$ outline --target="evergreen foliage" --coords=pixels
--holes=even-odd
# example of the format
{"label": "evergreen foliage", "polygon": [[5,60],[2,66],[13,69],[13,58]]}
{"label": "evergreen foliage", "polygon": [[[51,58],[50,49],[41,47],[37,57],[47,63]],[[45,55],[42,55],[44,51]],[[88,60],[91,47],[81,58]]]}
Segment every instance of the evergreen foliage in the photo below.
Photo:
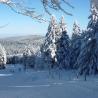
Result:
{"label": "evergreen foliage", "polygon": [[71,61],[70,64],[72,69],[73,68],[78,67],[76,66],[75,65],[75,64],[80,53],[81,47],[81,31],[79,26],[76,21],[75,23],[74,21],[73,28],[73,29],[71,41],[71,49],[70,53],[71,51],[70,55],[71,59],[70,57]]}
{"label": "evergreen foliage", "polygon": [[29,48],[26,48],[23,54],[23,60],[24,70],[26,70],[28,68],[34,68],[35,62],[35,57],[34,52],[33,54]]}
{"label": "evergreen foliage", "polygon": [[45,61],[45,62],[49,64],[49,67],[53,68],[56,61],[55,55],[57,54],[55,54],[56,50],[56,45],[55,44],[56,40],[55,35],[56,37],[57,29],[58,25],[54,16],[52,16],[51,19],[48,29],[48,31],[46,35],[44,44],[43,44],[41,49],[42,51],[43,57]]}
{"label": "evergreen foliage", "polygon": [[62,17],[61,20],[60,25],[61,33],[61,37],[57,42],[57,49],[56,53],[57,59],[57,63],[59,68],[70,68],[70,40],[68,35],[67,34],[67,29],[66,25],[64,21],[64,17]]}
{"label": "evergreen foliage", "polygon": [[91,14],[89,18],[90,18],[90,22],[89,22],[87,30],[85,34],[85,36],[82,43],[81,48],[81,52],[79,56],[77,62],[78,67],[79,65],[79,73],[82,74],[86,74],[84,75],[89,74],[96,74],[98,71],[98,54],[97,56],[98,50],[98,11],[94,5],[93,3],[91,9]]}

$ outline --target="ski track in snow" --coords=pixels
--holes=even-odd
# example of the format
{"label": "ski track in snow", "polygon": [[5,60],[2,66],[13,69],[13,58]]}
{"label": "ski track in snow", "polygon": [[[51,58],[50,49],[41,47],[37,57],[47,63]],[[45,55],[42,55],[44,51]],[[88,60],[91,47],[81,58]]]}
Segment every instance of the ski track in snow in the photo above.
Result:
{"label": "ski track in snow", "polygon": [[12,74],[0,74],[0,77],[5,77],[12,76]]}
{"label": "ski track in snow", "polygon": [[65,84],[63,83],[51,83],[53,84],[49,84],[39,85],[35,85],[23,86],[9,86],[7,87],[18,88],[27,88],[40,87],[45,87],[56,86],[60,86]]}

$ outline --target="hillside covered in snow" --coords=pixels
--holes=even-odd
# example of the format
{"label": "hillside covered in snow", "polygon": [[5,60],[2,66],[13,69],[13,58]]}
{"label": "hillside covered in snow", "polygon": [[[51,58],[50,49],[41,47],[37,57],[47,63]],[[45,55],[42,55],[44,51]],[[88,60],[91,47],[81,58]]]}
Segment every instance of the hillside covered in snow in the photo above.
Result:
{"label": "hillside covered in snow", "polygon": [[14,37],[4,38],[0,39],[0,43],[4,46],[7,52],[7,55],[19,54],[23,53],[25,47],[30,47],[34,49],[35,49],[35,51],[38,49],[43,42],[44,41],[44,37],[39,35],[29,35],[27,36],[22,36]]}
{"label": "hillside covered in snow", "polygon": [[8,66],[7,66],[6,70],[0,70],[0,98],[98,98],[98,76],[92,77],[94,76],[89,76],[87,77],[87,81],[85,82],[83,77],[79,77],[79,79],[76,78],[76,71],[68,71],[62,70],[64,71],[60,72],[61,78],[59,78],[59,74],[58,70],[52,70],[50,75],[48,70],[40,71],[35,71],[30,69],[25,72],[23,70],[21,65],[10,65]]}

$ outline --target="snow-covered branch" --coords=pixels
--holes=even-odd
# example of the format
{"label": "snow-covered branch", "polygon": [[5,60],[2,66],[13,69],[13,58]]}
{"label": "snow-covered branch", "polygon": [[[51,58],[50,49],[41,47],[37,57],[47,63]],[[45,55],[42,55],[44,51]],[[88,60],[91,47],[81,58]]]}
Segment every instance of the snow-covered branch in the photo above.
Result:
{"label": "snow-covered branch", "polygon": [[[43,14],[41,12],[41,14],[37,12],[37,9],[36,9],[32,7],[31,8],[32,4],[31,6],[29,3],[30,7],[26,6],[29,5],[26,3],[31,2],[28,0],[0,0],[0,3],[4,4],[8,6],[15,12],[19,14],[20,14],[31,17],[33,19],[35,19],[39,21],[39,22],[44,21],[44,22],[48,21],[43,18]],[[45,10],[45,12],[49,14],[50,16],[52,14],[51,11],[53,9],[57,11],[59,11],[59,10],[63,12],[68,15],[72,16],[72,14],[64,9],[62,6],[63,3],[64,5],[64,3],[69,6],[69,7],[74,8],[68,1],[64,0],[41,0],[38,2],[42,1],[41,2]],[[33,3],[33,2],[37,2],[35,1],[30,1]]]}
{"label": "snow-covered branch", "polygon": [[0,28],[3,28],[9,25],[7,24],[9,23],[2,25],[0,25]]}
{"label": "snow-covered branch", "polygon": [[59,10],[63,12],[68,15],[72,16],[72,13],[69,12],[65,10],[62,6],[63,3],[64,5],[64,3],[69,6],[69,7],[74,8],[67,0],[42,0],[42,3],[46,12],[50,15],[51,15],[51,12],[49,10],[53,9],[57,11],[59,11]]}

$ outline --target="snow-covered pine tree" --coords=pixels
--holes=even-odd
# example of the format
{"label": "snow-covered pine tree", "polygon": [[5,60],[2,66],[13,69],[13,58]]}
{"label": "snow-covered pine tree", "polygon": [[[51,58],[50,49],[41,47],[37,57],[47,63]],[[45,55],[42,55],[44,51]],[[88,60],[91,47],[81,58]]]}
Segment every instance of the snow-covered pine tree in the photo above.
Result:
{"label": "snow-covered pine tree", "polygon": [[85,34],[85,36],[82,43],[81,50],[80,54],[77,61],[77,65],[79,66],[79,72],[80,74],[84,74],[86,76],[88,74],[96,74],[98,71],[98,54],[97,56],[98,52],[98,11],[93,3],[91,9],[91,14],[89,18],[90,18],[90,21],[88,25],[87,30]]}
{"label": "snow-covered pine tree", "polygon": [[24,70],[26,70],[28,68],[34,68],[35,62],[35,57],[34,53],[31,52],[30,48],[27,47],[24,51],[23,56],[23,60]]}
{"label": "snow-covered pine tree", "polygon": [[55,55],[56,50],[55,39],[56,41],[55,36],[55,35],[58,25],[54,16],[52,16],[51,19],[48,29],[48,31],[45,37],[45,41],[41,48],[41,49],[43,56],[44,59],[47,64],[48,66],[49,64],[49,67],[53,68],[54,67],[56,58],[55,57],[56,53]]}
{"label": "snow-covered pine tree", "polygon": [[55,38],[56,42],[61,38],[62,34],[63,31],[67,30],[67,26],[64,19],[64,15],[63,17],[62,15],[60,23],[56,26],[55,31]]}
{"label": "snow-covered pine tree", "polygon": [[0,69],[5,68],[5,67],[7,60],[6,56],[6,52],[3,46],[0,44]]}
{"label": "snow-covered pine tree", "polygon": [[75,21],[73,25],[73,29],[71,41],[71,48],[70,53],[71,51],[70,55],[71,59],[70,57],[71,61],[70,64],[72,68],[76,68],[78,66],[73,65],[75,64],[80,53],[81,47],[81,30],[79,26],[76,21]]}
{"label": "snow-covered pine tree", "polygon": [[62,24],[60,25],[62,36],[61,34],[61,38],[57,41],[57,49],[56,54],[57,58],[56,56],[57,60],[57,63],[59,68],[70,68],[70,40],[68,35],[67,34],[66,24],[64,23],[64,19],[63,16],[60,23]]}
{"label": "snow-covered pine tree", "polygon": [[[59,26],[60,24],[60,32],[67,31],[67,24],[65,23],[64,16],[62,16],[61,19]],[[61,32],[61,34],[62,34],[62,33]]]}

